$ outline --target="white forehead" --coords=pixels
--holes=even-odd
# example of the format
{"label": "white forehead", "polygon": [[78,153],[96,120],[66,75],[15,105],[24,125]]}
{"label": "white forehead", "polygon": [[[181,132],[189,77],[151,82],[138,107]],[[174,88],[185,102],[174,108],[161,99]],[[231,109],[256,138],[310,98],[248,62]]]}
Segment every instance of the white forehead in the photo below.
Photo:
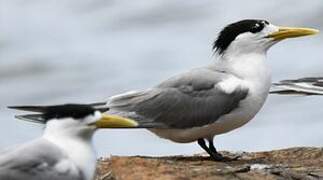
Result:
{"label": "white forehead", "polygon": [[266,25],[262,31],[259,33],[268,34],[275,32],[279,30],[279,27],[272,24],[268,24],[270,25]]}
{"label": "white forehead", "polygon": [[90,115],[86,117],[85,116],[84,122],[88,124],[91,123],[98,121],[100,118],[101,120],[102,114],[102,113],[98,111],[95,111],[94,114]]}

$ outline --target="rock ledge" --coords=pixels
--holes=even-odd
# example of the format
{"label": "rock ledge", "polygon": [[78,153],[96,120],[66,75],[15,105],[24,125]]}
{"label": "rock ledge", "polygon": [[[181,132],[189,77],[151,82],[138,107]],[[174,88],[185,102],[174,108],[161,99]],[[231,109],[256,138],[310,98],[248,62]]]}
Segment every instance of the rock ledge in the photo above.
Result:
{"label": "rock ledge", "polygon": [[229,179],[301,179],[323,179],[323,148],[301,147],[293,148],[263,152],[246,152],[240,153],[220,152],[228,157],[239,157],[237,160],[228,162],[214,162],[204,154],[189,156],[177,156],[155,157],[136,156],[126,157],[113,156],[108,159],[101,158],[98,163],[96,180],[111,180],[115,179],[120,180],[166,180],[183,180],[194,179],[198,180]]}

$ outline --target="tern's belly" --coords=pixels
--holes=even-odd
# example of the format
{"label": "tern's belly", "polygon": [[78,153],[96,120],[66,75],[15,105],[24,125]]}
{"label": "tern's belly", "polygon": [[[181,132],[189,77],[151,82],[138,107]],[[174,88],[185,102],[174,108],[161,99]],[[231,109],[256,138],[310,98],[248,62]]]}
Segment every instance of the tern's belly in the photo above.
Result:
{"label": "tern's belly", "polygon": [[200,138],[211,138],[216,135],[225,133],[240,127],[250,121],[257,113],[263,105],[267,97],[269,88],[261,93],[252,93],[246,97],[247,98],[241,101],[238,108],[225,115],[221,117],[213,123],[205,126],[186,129],[149,129],[154,133],[160,137],[172,140],[173,141],[181,143],[186,143],[195,141]]}

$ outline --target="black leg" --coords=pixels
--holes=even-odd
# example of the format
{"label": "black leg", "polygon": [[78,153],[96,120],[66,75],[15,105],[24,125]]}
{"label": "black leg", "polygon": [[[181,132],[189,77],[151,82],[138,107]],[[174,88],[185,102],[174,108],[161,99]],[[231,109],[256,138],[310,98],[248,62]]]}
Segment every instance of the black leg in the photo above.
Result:
{"label": "black leg", "polygon": [[215,147],[214,146],[213,140],[208,140],[209,144],[209,148],[212,152],[217,153],[217,151]]}
{"label": "black leg", "polygon": [[212,159],[216,161],[220,161],[224,159],[222,155],[218,153],[214,147],[213,142],[212,143],[213,148],[212,146],[211,148],[211,144],[210,142],[210,147],[207,147],[207,146],[204,139],[200,138],[202,139],[198,139],[198,143],[200,146],[201,147],[209,154]]}
{"label": "black leg", "polygon": [[217,158],[215,159],[224,160],[224,157],[219,153],[217,151],[214,145],[213,140],[212,138],[212,140],[208,140],[209,144],[209,148],[213,155],[214,156]]}
{"label": "black leg", "polygon": [[198,143],[200,146],[201,147],[210,155],[211,155],[211,151],[210,150],[207,146],[204,139],[202,138],[200,139],[198,139]]}

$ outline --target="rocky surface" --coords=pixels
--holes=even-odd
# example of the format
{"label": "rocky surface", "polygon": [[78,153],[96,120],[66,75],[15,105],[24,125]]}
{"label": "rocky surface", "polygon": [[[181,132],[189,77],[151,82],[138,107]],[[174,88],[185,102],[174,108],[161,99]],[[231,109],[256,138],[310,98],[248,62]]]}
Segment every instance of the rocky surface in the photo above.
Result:
{"label": "rocky surface", "polygon": [[266,179],[270,180],[291,179],[295,179],[300,180],[305,179],[323,179],[323,148],[298,147],[280,150],[276,150],[265,152],[248,152],[238,153],[220,152],[229,157],[239,157],[237,160],[225,162],[214,162],[204,154],[192,156],[178,156],[156,157],[147,157],[139,156],[125,157],[113,156],[107,159],[101,158],[98,164],[96,180],[152,180],[186,180],[190,179],[194,180],[233,179]]}

